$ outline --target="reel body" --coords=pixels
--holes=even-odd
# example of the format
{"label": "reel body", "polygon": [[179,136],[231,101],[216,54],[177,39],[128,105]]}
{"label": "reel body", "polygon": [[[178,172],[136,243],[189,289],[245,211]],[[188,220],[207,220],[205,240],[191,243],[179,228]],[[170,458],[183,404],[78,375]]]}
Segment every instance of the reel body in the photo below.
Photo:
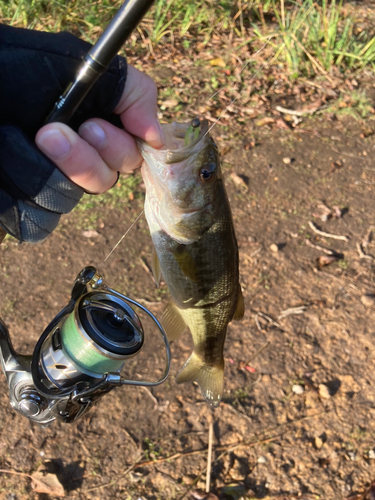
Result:
{"label": "reel body", "polygon": [[[19,354],[13,348],[7,328],[0,318],[0,362],[7,379],[11,406],[18,412],[30,419],[41,424],[46,425],[57,419],[66,422],[71,422],[82,416],[104,395],[118,385],[140,385],[153,386],[164,382],[168,375],[170,364],[170,352],[168,340],[159,322],[145,307],[133,300],[109,288],[93,267],[86,267],[81,272],[74,283],[70,302],[50,323],[38,341],[33,354],[29,356]],[[150,316],[162,335],[165,344],[167,361],[165,371],[161,379],[153,382],[125,380],[121,377],[120,372],[128,358],[135,356],[140,352],[144,341],[144,332],[139,318],[130,304],[134,305]]]}

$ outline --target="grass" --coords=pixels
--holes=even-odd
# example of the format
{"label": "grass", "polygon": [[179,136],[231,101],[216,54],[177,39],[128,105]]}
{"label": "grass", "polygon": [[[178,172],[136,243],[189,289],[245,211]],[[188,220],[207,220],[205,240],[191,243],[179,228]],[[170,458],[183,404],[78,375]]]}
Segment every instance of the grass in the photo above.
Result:
{"label": "grass", "polygon": [[[290,77],[324,75],[329,79],[329,72],[335,67],[341,71],[359,69],[368,66],[375,68],[375,38],[367,31],[356,27],[355,10],[340,0],[323,0],[319,2],[312,0],[240,0],[236,2],[229,0],[156,0],[154,5],[134,34],[131,43],[138,47],[140,42],[153,53],[158,44],[172,42],[177,38],[181,40],[181,45],[187,50],[193,45],[197,37],[209,43],[213,34],[225,36],[231,33],[243,39],[242,45],[247,44],[253,50],[268,39],[275,56],[286,68]],[[12,25],[51,31],[68,30],[91,42],[95,41],[102,30],[122,4],[121,0],[99,0],[88,3],[84,0],[72,0],[68,2],[61,0],[0,0],[0,20]]]}
{"label": "grass", "polygon": [[123,208],[129,205],[132,200],[141,198],[143,195],[138,186],[142,180],[140,173],[136,173],[127,177],[121,177],[118,183],[111,189],[107,192],[99,195],[91,195],[85,194],[78,205],[74,208],[75,217],[74,221],[77,226],[86,230],[91,229],[96,229],[98,221],[101,216],[102,212],[117,208]]}

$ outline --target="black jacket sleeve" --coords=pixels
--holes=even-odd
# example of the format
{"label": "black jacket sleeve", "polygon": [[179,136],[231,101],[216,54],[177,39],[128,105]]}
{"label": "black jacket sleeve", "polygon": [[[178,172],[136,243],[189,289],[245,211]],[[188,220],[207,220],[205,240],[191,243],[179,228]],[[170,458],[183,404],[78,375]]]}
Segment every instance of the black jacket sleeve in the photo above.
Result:
{"label": "black jacket sleeve", "polygon": [[[82,190],[66,178],[57,168],[34,144],[34,138],[37,131],[43,124],[58,98],[75,76],[76,70],[89,49],[90,45],[68,33],[54,34],[14,28],[0,24],[0,226],[21,241],[38,241],[46,237],[55,228],[62,213],[66,213],[74,207],[82,195]],[[122,95],[126,78],[126,60],[117,56],[112,62],[109,69],[98,81],[82,103],[69,124],[74,130],[82,123],[89,118],[100,117],[120,126],[119,118],[112,113]]]}

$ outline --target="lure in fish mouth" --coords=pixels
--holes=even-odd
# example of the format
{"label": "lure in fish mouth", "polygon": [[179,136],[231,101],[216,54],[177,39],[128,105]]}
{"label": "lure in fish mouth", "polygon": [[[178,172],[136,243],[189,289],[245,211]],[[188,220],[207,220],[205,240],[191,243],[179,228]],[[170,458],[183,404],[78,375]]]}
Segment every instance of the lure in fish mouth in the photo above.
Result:
{"label": "lure in fish mouth", "polygon": [[189,326],[194,342],[194,350],[177,376],[177,382],[197,381],[205,398],[213,406],[218,406],[223,396],[224,364],[223,352],[227,326],[232,319],[241,319],[244,313],[244,304],[239,282],[238,251],[229,204],[222,178],[219,153],[215,143],[208,133],[208,122],[196,118],[187,124],[174,123],[162,125],[166,138],[165,149],[156,150],[140,140],[139,145],[143,158],[142,173],[146,188],[145,212],[155,250],[151,261],[156,282],[163,276],[173,299],[164,312],[161,321],[170,341],[176,339]]}

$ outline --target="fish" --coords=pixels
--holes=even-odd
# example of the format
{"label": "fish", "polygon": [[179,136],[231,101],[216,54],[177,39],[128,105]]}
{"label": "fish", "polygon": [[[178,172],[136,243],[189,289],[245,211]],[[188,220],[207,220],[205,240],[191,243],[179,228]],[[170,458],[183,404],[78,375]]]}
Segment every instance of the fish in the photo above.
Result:
{"label": "fish", "polygon": [[170,341],[177,339],[188,326],[193,338],[194,350],[175,378],[178,383],[197,381],[205,400],[213,407],[217,407],[223,397],[224,377],[224,344],[228,325],[231,320],[240,320],[244,314],[244,303],[239,280],[239,264],[238,249],[230,207],[223,180],[218,149],[208,130],[208,121],[195,118],[189,123],[162,124],[166,142],[162,149],[157,150],[140,140],[138,144],[143,160],[141,170],[146,190],[145,213],[153,243],[152,269],[157,285],[163,277],[173,299],[162,314],[161,323]]}

